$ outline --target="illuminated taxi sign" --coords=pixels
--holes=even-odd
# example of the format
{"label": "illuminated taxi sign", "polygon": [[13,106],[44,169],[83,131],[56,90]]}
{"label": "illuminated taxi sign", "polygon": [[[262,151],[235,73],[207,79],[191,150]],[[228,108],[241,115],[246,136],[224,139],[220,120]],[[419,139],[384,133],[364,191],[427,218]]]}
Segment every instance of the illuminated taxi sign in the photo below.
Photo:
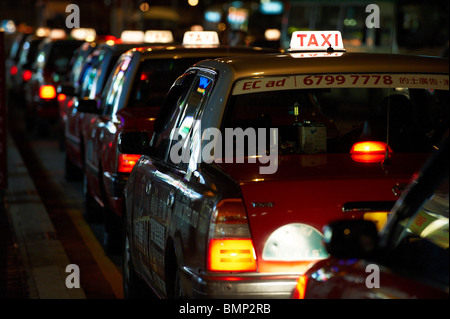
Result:
{"label": "illuminated taxi sign", "polygon": [[184,33],[183,41],[183,45],[219,45],[220,43],[218,35],[218,33],[214,31],[188,31]]}
{"label": "illuminated taxi sign", "polygon": [[144,35],[144,41],[148,43],[170,43],[174,41],[172,32],[169,30],[147,30]]}
{"label": "illuminated taxi sign", "polygon": [[345,51],[343,44],[341,33],[338,31],[296,31],[292,34],[289,51],[330,51],[330,47],[334,51]]}
{"label": "illuminated taxi sign", "polygon": [[123,43],[140,43],[144,42],[144,33],[143,31],[135,30],[124,30],[121,34],[120,40],[121,39]]}
{"label": "illuminated taxi sign", "polygon": [[52,39],[64,39],[66,37],[66,33],[64,29],[51,29],[48,36]]}
{"label": "illuminated taxi sign", "polygon": [[35,36],[42,37],[48,37],[50,34],[50,29],[48,28],[43,27],[39,27],[38,29],[37,27],[35,34],[37,35]]}
{"label": "illuminated taxi sign", "polygon": [[73,30],[72,28],[70,35],[75,39],[80,40],[84,40],[90,42],[94,41],[96,37],[96,33],[95,29],[91,28],[74,28]]}

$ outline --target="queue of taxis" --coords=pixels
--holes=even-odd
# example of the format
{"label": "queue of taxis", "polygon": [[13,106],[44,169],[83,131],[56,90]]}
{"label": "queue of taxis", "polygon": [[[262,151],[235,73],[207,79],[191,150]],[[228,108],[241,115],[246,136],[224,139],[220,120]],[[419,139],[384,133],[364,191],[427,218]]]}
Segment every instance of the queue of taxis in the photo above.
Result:
{"label": "queue of taxis", "polygon": [[357,220],[345,220],[335,221],[324,227],[325,245],[331,257],[317,263],[303,275],[299,276],[293,297],[299,299],[449,299],[449,143],[447,131],[446,137],[437,147],[436,151],[402,194],[393,209],[389,221],[379,233],[371,221]]}
{"label": "queue of taxis", "polygon": [[59,107],[57,97],[57,87],[60,82],[63,81],[69,70],[71,60],[76,50],[83,44],[84,40],[69,39],[65,31],[61,29],[52,29],[49,35],[39,44],[38,51],[33,67],[31,77],[25,86],[25,93],[26,107],[25,118],[28,129],[32,129],[37,125],[39,129],[45,127],[46,122],[56,122],[59,118]]}
{"label": "queue of taxis", "polygon": [[156,119],[121,133],[118,147],[123,154],[143,154],[133,167],[124,190],[124,295],[130,297],[139,296],[143,287],[163,298],[290,298],[298,277],[317,262],[330,257],[323,243],[322,227],[336,219],[372,219],[380,230],[394,204],[416,170],[422,166],[448,128],[448,59],[428,57],[345,52],[339,31],[317,32],[294,32],[288,52],[249,57],[229,57],[202,61],[189,68],[172,86]]}
{"label": "queue of taxis", "polygon": [[[89,124],[92,118],[96,116],[96,110],[101,106],[102,93],[107,80],[117,61],[121,54],[134,47],[144,45],[145,35],[144,31],[133,31],[125,30],[119,39],[109,39],[102,43],[97,44],[93,47],[92,43],[87,42],[80,47],[80,53],[85,52],[74,59],[75,59],[70,77],[72,84],[61,86],[60,93],[65,98],[57,98],[60,102],[60,110],[61,128],[63,132],[65,152],[65,175],[68,180],[77,179],[83,176],[84,168],[84,143],[85,139],[83,134],[86,130],[82,127]],[[173,37],[166,35],[166,40],[170,42]],[[89,110],[89,104],[90,103],[94,111]],[[88,107],[87,112],[83,112],[84,107]],[[92,101],[96,101],[96,105],[92,105]],[[157,41],[162,41],[161,36]],[[152,39],[147,39],[147,44]]]}
{"label": "queue of taxis", "polygon": [[92,113],[82,123],[85,164],[84,190],[85,198],[85,215],[95,219],[100,212],[104,220],[105,232],[105,249],[119,249],[122,239],[122,213],[123,189],[134,164],[141,155],[120,153],[117,147],[118,135],[124,130],[151,130],[157,114],[167,92],[176,78],[190,66],[202,59],[224,56],[251,55],[273,52],[276,50],[245,47],[229,47],[220,45],[217,33],[209,31],[201,32],[188,31],[184,36],[183,45],[170,44],[137,48],[128,51],[119,58],[104,88],[99,108],[96,100],[79,100],[85,106],[78,108],[78,112]]}

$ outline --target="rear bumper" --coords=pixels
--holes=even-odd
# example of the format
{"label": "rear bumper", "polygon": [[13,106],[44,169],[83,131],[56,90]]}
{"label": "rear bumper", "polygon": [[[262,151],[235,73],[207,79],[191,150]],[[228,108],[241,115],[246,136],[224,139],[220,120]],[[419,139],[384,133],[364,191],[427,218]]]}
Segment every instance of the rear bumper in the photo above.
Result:
{"label": "rear bumper", "polygon": [[36,113],[39,118],[41,118],[55,120],[59,118],[59,107],[56,99],[54,100],[48,100],[50,101],[40,100],[36,105]]}
{"label": "rear bumper", "polygon": [[230,274],[224,275],[196,275],[185,272],[185,280],[189,282],[192,286],[192,298],[201,299],[207,298],[210,299],[290,299],[294,290],[298,276],[294,274],[282,275],[278,275],[260,274],[244,276]]}

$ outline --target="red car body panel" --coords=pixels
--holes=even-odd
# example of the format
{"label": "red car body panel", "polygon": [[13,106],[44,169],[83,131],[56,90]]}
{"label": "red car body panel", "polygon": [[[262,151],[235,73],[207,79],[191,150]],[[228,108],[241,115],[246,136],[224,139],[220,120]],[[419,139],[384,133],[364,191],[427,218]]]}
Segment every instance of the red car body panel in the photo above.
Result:
{"label": "red car body panel", "polygon": [[[394,201],[399,198],[391,191],[397,183],[409,183],[416,168],[423,164],[429,154],[395,154],[391,159],[391,165],[384,167],[379,163],[371,164],[354,162],[349,154],[325,154],[309,156],[305,155],[280,157],[277,173],[263,176],[263,180],[259,180],[258,165],[254,164],[241,164],[235,163],[219,164],[231,177],[239,183],[246,207],[258,262],[258,271],[263,272],[293,272],[292,264],[296,264],[295,271],[303,273],[312,263],[278,262],[263,259],[263,251],[268,238],[278,229],[284,225],[298,223],[310,225],[320,232],[323,226],[333,220],[349,218],[363,218],[363,212],[343,212],[342,208],[346,202],[357,202]],[[295,203],[291,200],[296,197]]]}
{"label": "red car body panel", "polygon": [[379,288],[368,288],[365,282],[371,280],[369,276],[372,272],[365,269],[370,264],[366,261],[353,259],[347,260],[340,260],[335,258],[331,258],[326,260],[320,261],[309,270],[310,274],[316,269],[320,269],[320,274],[314,279],[309,276],[307,284],[307,294],[305,299],[448,299],[449,295],[441,289],[422,282],[417,278],[409,277],[405,274],[396,273],[389,269],[384,267],[379,266]]}

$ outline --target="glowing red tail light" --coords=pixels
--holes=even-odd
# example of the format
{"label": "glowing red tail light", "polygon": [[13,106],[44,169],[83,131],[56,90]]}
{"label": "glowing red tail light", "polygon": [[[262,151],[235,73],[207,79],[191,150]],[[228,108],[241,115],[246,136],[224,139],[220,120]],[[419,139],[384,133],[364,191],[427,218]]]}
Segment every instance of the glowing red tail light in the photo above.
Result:
{"label": "glowing red tail light", "polygon": [[386,158],[390,157],[393,152],[392,150],[386,143],[377,141],[365,141],[359,142],[354,144],[350,152],[352,159],[357,162],[372,163],[378,162],[382,162]]}
{"label": "glowing red tail light", "polygon": [[18,70],[17,66],[13,65],[12,67],[11,65],[10,71],[10,75],[16,75],[18,71]]}
{"label": "glowing red tail light", "polygon": [[142,155],[134,154],[119,154],[118,161],[118,172],[123,173],[130,173],[132,170],[134,166],[141,156]]}
{"label": "glowing red tail light", "polygon": [[42,99],[52,99],[56,98],[57,95],[55,87],[52,85],[42,85],[40,88],[39,93],[39,97]]}
{"label": "glowing red tail light", "polygon": [[24,82],[28,82],[31,78],[32,77],[32,73],[31,70],[24,70],[22,74],[22,78]]}
{"label": "glowing red tail light", "polygon": [[300,275],[298,279],[297,280],[297,284],[294,290],[292,298],[295,299],[304,299],[306,290],[307,283],[308,279],[306,275]]}
{"label": "glowing red tail light", "polygon": [[217,272],[251,272],[257,270],[256,256],[251,236],[244,204],[241,199],[227,199],[219,202],[214,213],[209,235],[209,243],[207,261],[207,270]]}
{"label": "glowing red tail light", "polygon": [[57,100],[61,102],[65,101],[66,99],[66,95],[61,93],[59,94],[58,95]]}

